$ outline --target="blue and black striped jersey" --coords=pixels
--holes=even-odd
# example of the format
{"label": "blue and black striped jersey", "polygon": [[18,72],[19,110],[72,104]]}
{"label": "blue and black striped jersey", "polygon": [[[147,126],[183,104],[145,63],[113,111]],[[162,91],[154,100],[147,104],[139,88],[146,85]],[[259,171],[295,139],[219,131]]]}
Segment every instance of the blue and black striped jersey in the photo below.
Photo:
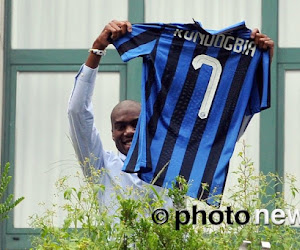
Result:
{"label": "blue and black striped jersey", "polygon": [[[204,199],[210,199],[212,194],[217,195],[222,194],[227,175],[229,162],[236,142],[247,126],[253,114],[270,107],[269,52],[259,49],[250,38],[251,31],[242,22],[218,31],[203,29],[199,22],[188,24],[166,24],[158,23],[133,25],[133,31],[113,43],[124,61],[140,56],[143,58],[142,95],[141,99],[142,107],[141,113],[132,144],[123,168],[127,172],[139,172],[140,177],[149,184],[159,174],[158,178],[154,184],[170,188],[177,175],[182,175],[191,185],[187,194],[192,197]],[[202,183],[208,184],[208,190],[202,190]]]}

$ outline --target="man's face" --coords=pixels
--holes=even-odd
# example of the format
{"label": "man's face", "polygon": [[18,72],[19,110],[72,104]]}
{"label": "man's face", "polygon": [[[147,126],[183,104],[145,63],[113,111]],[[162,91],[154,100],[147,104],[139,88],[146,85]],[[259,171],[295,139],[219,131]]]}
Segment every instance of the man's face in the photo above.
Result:
{"label": "man's face", "polygon": [[132,141],[138,119],[140,112],[140,107],[135,105],[128,105],[124,104],[126,105],[122,105],[113,111],[111,119],[112,123],[112,137],[115,142],[117,148],[122,154],[127,155],[128,152]]}

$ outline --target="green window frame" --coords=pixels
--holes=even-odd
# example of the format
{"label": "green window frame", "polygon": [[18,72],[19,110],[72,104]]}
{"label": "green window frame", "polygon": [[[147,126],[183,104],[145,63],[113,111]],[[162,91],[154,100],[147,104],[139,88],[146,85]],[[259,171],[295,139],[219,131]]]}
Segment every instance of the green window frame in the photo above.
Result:
{"label": "green window frame", "polygon": [[[267,111],[262,112],[261,116],[260,147],[260,161],[261,171],[264,173],[272,172],[277,173],[284,178],[284,129],[285,81],[285,71],[290,70],[300,70],[300,48],[290,48],[278,47],[279,21],[279,0],[275,0],[273,1],[262,1],[262,31],[270,36],[275,41],[275,46],[271,69],[271,109]],[[276,191],[282,191],[282,186],[278,185]]]}
{"label": "green window frame", "polygon": [[[271,87],[272,103],[272,108],[266,111],[262,112],[260,122],[260,170],[265,173],[272,172],[277,172],[282,176],[284,172],[283,153],[284,155],[284,124],[283,120],[284,114],[284,93],[283,89],[284,83],[284,74],[285,70],[300,70],[300,48],[278,48],[278,0],[268,1],[262,0],[262,31],[270,36],[274,41],[276,45],[271,70],[271,75],[272,83]],[[16,94],[16,75],[18,71],[51,72],[77,72],[81,64],[85,61],[87,54],[87,50],[15,50],[11,49],[11,16],[12,8],[10,0],[5,0],[4,75],[3,122],[2,142],[2,154],[1,165],[8,161],[14,164],[15,116]],[[131,61],[127,63],[123,63],[115,50],[109,50],[106,56],[102,59],[99,71],[120,72],[121,84],[120,95],[121,99],[127,99],[140,100],[140,83],[142,67],[141,63],[141,59]],[[30,235],[34,233],[33,229],[25,228],[17,229],[13,227],[13,212],[8,220],[0,226],[0,249],[19,249],[30,248]],[[144,21],[144,6],[145,4],[143,0],[128,0],[128,18],[131,22],[135,23]],[[13,193],[13,180],[9,187],[9,193]],[[14,176],[14,171],[12,167],[10,175]]]}

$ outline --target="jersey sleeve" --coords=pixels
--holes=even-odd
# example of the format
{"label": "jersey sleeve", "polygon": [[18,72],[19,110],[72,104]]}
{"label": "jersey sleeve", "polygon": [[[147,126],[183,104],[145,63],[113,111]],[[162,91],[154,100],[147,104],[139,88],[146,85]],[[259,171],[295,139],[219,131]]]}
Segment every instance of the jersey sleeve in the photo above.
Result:
{"label": "jersey sleeve", "polygon": [[113,44],[115,46],[123,61],[126,62],[136,57],[150,54],[153,49],[162,29],[159,24],[134,24],[132,27],[132,32],[126,34],[119,39],[114,41]]}
{"label": "jersey sleeve", "polygon": [[247,115],[252,115],[270,107],[270,60],[269,51],[264,51],[261,56],[261,60],[259,61],[257,69],[255,73],[254,80],[251,92],[251,94],[248,106],[248,110]]}

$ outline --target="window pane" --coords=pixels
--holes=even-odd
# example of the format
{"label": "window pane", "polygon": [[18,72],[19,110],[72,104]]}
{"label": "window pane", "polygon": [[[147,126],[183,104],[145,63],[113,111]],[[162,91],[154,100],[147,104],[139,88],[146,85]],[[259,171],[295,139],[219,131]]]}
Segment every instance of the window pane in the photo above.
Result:
{"label": "window pane", "polygon": [[[292,174],[296,176],[297,182],[297,187],[300,188],[300,168],[299,170],[300,162],[300,132],[299,134],[300,126],[300,114],[299,110],[300,104],[300,71],[299,70],[295,71],[286,71],[285,78],[285,94],[284,129],[285,134],[284,139],[284,164],[285,174]],[[289,202],[293,201],[293,204],[298,204],[299,209],[299,199],[293,199],[286,183],[286,197]]]}
{"label": "window pane", "polygon": [[300,40],[299,27],[300,17],[299,13],[300,5],[300,1],[296,0],[279,0],[279,46],[282,47],[300,47]]}
{"label": "window pane", "polygon": [[[28,217],[42,210],[38,205],[41,202],[45,202],[48,206],[51,202],[59,204],[62,200],[52,195],[56,192],[53,184],[61,177],[65,175],[70,175],[74,176],[77,171],[81,174],[69,136],[69,128],[67,116],[67,106],[73,85],[75,73],[35,73],[19,72],[17,78],[16,133],[15,160],[15,197],[25,196],[25,200],[15,208],[14,227],[28,228]],[[110,113],[113,107],[119,100],[120,77],[119,73],[99,73],[97,80],[95,92],[93,100],[94,106],[96,124],[102,136],[102,140],[106,150],[111,150],[116,151],[111,136]],[[79,185],[76,178],[73,178],[72,182],[75,187]],[[59,217],[57,223],[59,223],[62,216]]]}
{"label": "window pane", "polygon": [[104,1],[106,0],[53,0],[49,1],[33,0],[12,0],[12,48],[17,49],[49,49],[53,48],[57,49],[86,48],[90,47],[94,39],[107,23],[113,19],[127,20],[127,15],[128,9],[126,0],[121,1],[117,0]]}
{"label": "window pane", "polygon": [[229,25],[245,20],[246,24],[249,28],[261,28],[261,0],[253,0],[250,5],[248,0],[236,0],[218,1],[196,0],[183,1],[179,0],[166,0],[162,1],[158,0],[145,0],[145,18],[147,22],[193,22],[192,18],[202,23],[203,27],[213,29],[223,28]]}
{"label": "window pane", "polygon": [[260,133],[259,135],[260,114],[253,115],[253,117],[243,136],[239,140],[236,144],[234,152],[232,157],[230,161],[230,165],[227,179],[224,191],[224,201],[231,201],[230,196],[231,196],[235,186],[240,185],[237,178],[240,174],[235,174],[234,171],[240,173],[239,167],[242,160],[242,158],[237,155],[243,151],[243,143],[247,146],[245,149],[245,156],[253,162],[255,171],[254,173],[255,175],[259,173],[259,143]]}

